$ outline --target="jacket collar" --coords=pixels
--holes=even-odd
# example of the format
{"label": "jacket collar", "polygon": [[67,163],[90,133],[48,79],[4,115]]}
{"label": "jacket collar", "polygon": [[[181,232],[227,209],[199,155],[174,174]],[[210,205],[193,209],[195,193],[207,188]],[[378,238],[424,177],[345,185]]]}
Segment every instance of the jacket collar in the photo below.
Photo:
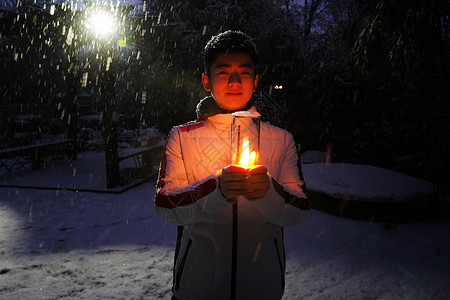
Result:
{"label": "jacket collar", "polygon": [[[209,118],[218,114],[230,114],[236,111],[234,110],[227,110],[222,108],[218,106],[216,102],[212,96],[208,96],[203,99],[198,103],[196,108],[197,120],[205,120]],[[254,101],[252,97],[247,104],[247,106],[239,110],[242,111],[246,111],[250,109],[253,105]]]}
{"label": "jacket collar", "polygon": [[[217,129],[226,130],[231,128],[232,121],[233,117],[232,116],[232,112],[228,113],[217,114],[208,118],[208,121],[212,123]],[[253,106],[246,110],[249,111],[256,112],[257,110],[255,106]]]}

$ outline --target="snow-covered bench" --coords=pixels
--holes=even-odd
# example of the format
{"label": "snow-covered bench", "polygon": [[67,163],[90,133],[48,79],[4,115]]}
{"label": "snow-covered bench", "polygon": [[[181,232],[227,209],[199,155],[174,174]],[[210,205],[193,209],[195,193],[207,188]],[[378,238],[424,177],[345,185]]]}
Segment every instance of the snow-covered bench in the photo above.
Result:
{"label": "snow-covered bench", "polygon": [[0,149],[0,170],[5,169],[7,174],[13,171],[27,168],[27,163],[31,162],[32,169],[39,169],[41,166],[41,162],[44,157],[63,154],[68,155],[69,148],[73,143],[73,139],[58,140],[60,141],[42,143],[4,149]]}

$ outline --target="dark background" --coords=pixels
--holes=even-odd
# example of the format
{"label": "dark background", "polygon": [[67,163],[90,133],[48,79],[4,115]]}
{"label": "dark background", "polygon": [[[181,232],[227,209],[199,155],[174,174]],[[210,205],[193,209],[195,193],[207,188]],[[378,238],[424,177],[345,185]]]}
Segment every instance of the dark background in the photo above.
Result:
{"label": "dark background", "polygon": [[[268,121],[287,128],[301,145],[301,151],[331,149],[336,161],[369,164],[399,171],[434,183],[438,192],[449,193],[450,179],[449,171],[450,110],[448,85],[449,33],[449,2],[444,0],[376,0],[349,0],[335,1],[319,0],[285,1],[263,0],[181,1],[153,0],[137,7],[121,7],[120,12],[123,21],[119,35],[128,42],[125,48],[114,46],[115,106],[123,127],[133,129],[141,124],[156,125],[165,135],[171,126],[195,119],[195,106],[205,94],[200,83],[202,70],[202,49],[211,36],[228,29],[241,30],[253,37],[259,49],[261,63],[258,67],[261,80],[256,95],[268,103],[275,103],[264,116]],[[14,1],[6,0],[0,12],[0,129],[1,147],[10,147],[35,142],[39,135],[65,132],[73,119],[72,115],[81,116],[103,111],[98,82],[101,58],[106,53],[100,44],[90,39],[81,26],[83,11],[75,11],[56,5],[54,14],[49,13],[50,1],[21,1],[18,7]],[[18,122],[17,115],[31,115],[27,121]],[[17,132],[38,132],[34,135],[18,136]],[[70,29],[76,34],[68,43]],[[274,89],[282,84],[283,89]]]}

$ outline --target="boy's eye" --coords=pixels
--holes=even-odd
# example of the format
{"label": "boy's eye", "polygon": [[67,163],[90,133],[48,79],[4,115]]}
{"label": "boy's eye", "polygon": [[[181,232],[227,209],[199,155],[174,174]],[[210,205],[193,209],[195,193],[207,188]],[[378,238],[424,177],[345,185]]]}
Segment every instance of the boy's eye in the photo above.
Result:
{"label": "boy's eye", "polygon": [[226,75],[229,74],[225,71],[219,71],[218,70],[217,75]]}

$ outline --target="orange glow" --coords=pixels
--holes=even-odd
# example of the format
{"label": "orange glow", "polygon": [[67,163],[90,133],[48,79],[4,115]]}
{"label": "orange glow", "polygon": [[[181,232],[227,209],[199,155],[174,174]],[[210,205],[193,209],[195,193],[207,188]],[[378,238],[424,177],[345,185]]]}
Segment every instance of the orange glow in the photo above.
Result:
{"label": "orange glow", "polygon": [[243,144],[242,150],[242,154],[239,162],[238,165],[245,168],[252,168],[255,166],[256,158],[256,151],[252,151],[250,154],[249,143],[249,139],[244,137],[243,141],[242,146]]}

